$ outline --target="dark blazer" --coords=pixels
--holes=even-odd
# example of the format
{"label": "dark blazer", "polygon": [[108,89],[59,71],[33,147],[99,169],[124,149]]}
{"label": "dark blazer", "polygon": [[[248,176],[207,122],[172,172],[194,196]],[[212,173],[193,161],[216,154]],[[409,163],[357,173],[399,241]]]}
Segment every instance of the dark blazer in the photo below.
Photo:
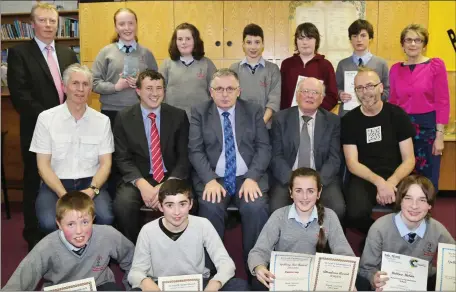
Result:
{"label": "dark blazer", "polygon": [[[218,178],[215,172],[216,165],[222,151],[223,143],[223,135],[221,122],[219,113],[213,99],[193,106],[191,114],[189,141],[189,159],[196,173],[193,177],[194,184],[206,184],[213,179]],[[271,158],[271,148],[269,140],[268,132],[263,120],[263,111],[260,106],[243,100],[238,99],[235,108],[235,131],[237,148],[246,164],[248,168],[245,178],[250,178],[258,182],[259,186],[262,191],[267,191],[268,185],[266,171]]]}
{"label": "dark blazer", "polygon": [[[9,49],[8,54],[8,64],[7,79],[13,105],[20,116],[21,124],[21,140],[25,139],[30,144],[38,115],[43,111],[59,105],[59,96],[47,63],[38,45],[34,39],[25,43],[21,44]],[[61,73],[70,65],[78,62],[76,54],[66,46],[55,43],[55,48]]]}
{"label": "dark blazer", "polygon": [[[296,157],[299,149],[300,139],[299,114],[298,107],[294,107],[284,110],[278,112],[273,116],[271,132],[272,148],[272,158],[270,168],[274,178],[284,185],[288,184]],[[339,172],[341,161],[340,132],[340,117],[322,108],[317,109],[314,133],[314,154],[315,166],[321,177],[323,185],[327,185],[337,178]]]}
{"label": "dark blazer", "polygon": [[[114,159],[125,183],[130,182],[136,179],[150,177],[150,153],[148,144],[141,110],[140,103],[134,105],[124,109],[117,114],[113,130],[115,145]],[[190,164],[189,164],[187,147],[188,141],[189,122],[185,111],[169,105],[162,103],[160,113],[160,143],[163,161],[169,176],[184,179],[188,178]]]}

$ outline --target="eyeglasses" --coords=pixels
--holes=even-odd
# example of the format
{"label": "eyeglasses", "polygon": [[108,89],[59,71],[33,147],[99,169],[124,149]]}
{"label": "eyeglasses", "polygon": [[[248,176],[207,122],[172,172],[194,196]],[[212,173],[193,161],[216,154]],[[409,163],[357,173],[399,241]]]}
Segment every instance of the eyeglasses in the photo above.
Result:
{"label": "eyeglasses", "polygon": [[373,91],[374,88],[378,86],[378,85],[382,83],[380,82],[374,85],[372,84],[369,84],[365,86],[359,86],[355,87],[355,91],[358,93],[361,93],[365,91],[363,90],[369,91]]}
{"label": "eyeglasses", "polygon": [[216,93],[223,93],[225,91],[228,93],[232,93],[236,91],[239,87],[226,87],[228,88],[219,87],[215,88],[211,87]]}
{"label": "eyeglasses", "polygon": [[415,44],[419,44],[423,43],[423,39],[419,38],[414,39],[410,38],[406,38],[405,37],[404,42],[408,44],[413,44],[411,43],[415,42]]}
{"label": "eyeglasses", "polygon": [[298,90],[298,93],[306,94],[311,96],[314,97],[315,97],[321,94],[321,93],[315,90],[312,90],[304,89],[302,90]]}

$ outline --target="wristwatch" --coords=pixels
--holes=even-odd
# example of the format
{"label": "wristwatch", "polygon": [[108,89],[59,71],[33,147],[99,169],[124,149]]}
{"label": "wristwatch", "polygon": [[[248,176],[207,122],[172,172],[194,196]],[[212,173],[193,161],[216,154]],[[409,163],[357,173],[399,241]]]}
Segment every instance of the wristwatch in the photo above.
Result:
{"label": "wristwatch", "polygon": [[99,188],[95,187],[97,186],[91,185],[88,187],[93,190],[96,196],[97,195],[98,195],[100,191]]}

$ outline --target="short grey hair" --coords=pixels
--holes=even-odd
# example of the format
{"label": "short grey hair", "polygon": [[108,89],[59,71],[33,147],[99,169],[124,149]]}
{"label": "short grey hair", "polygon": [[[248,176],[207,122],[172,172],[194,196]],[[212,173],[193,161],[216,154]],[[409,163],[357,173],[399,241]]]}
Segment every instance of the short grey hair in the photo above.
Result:
{"label": "short grey hair", "polygon": [[221,68],[214,73],[211,80],[210,86],[213,87],[213,85],[215,78],[225,77],[232,76],[239,82],[239,80],[238,76],[236,72],[228,68]]}
{"label": "short grey hair", "polygon": [[[314,78],[321,82],[320,83],[322,87],[322,97],[325,97],[326,88],[324,84],[324,81],[321,80],[317,78],[313,77],[310,78]],[[304,79],[300,80],[297,85],[298,90],[299,89],[301,85],[306,79],[305,77]]]}
{"label": "short grey hair", "polygon": [[84,74],[89,80],[89,83],[91,87],[93,84],[93,74],[91,70],[86,65],[82,65],[78,63],[75,63],[71,65],[64,71],[63,76],[63,82],[65,86],[67,86],[70,79],[71,74],[76,72],[80,72]]}

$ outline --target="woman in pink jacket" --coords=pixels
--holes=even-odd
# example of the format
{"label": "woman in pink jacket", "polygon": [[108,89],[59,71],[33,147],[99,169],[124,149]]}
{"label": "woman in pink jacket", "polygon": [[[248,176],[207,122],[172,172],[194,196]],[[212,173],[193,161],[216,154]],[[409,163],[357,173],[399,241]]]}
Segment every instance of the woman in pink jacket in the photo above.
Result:
{"label": "woman in pink jacket", "polygon": [[437,190],[438,186],[440,164],[440,157],[443,153],[444,143],[444,125],[448,123],[450,106],[449,99],[449,91],[446,68],[444,62],[438,58],[429,58],[423,55],[429,40],[428,31],[420,25],[413,24],[406,27],[401,33],[400,42],[407,57],[407,61],[394,64],[390,71],[390,95],[389,102],[398,105],[408,113],[416,130],[416,135],[413,140],[416,160],[415,172],[424,175],[432,181]]}

